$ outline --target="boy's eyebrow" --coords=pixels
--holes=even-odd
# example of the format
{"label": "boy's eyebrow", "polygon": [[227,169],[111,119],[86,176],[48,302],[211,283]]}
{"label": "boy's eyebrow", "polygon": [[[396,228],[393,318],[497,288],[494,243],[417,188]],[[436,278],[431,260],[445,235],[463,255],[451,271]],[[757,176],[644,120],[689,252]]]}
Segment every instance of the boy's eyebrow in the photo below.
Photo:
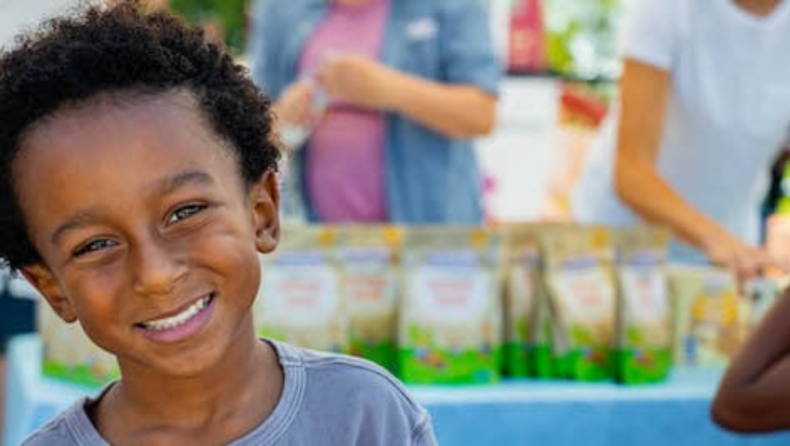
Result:
{"label": "boy's eyebrow", "polygon": [[152,188],[154,193],[158,195],[166,195],[189,183],[197,183],[205,185],[213,184],[213,177],[204,171],[195,170],[193,171],[187,171],[179,173],[170,177],[165,178],[161,180]]}
{"label": "boy's eyebrow", "polygon": [[86,224],[93,214],[92,212],[86,211],[78,214],[69,219],[58,227],[53,233],[51,239],[51,243],[56,246],[58,244],[64,233]]}
{"label": "boy's eyebrow", "polygon": [[[212,176],[205,172],[196,170],[197,171],[187,171],[162,179],[152,187],[152,191],[157,195],[161,196],[166,195],[189,183],[197,183],[205,185],[212,184],[213,180]],[[51,238],[51,242],[54,246],[58,244],[64,233],[84,225],[90,220],[94,213],[90,211],[85,211],[74,216],[56,228]]]}

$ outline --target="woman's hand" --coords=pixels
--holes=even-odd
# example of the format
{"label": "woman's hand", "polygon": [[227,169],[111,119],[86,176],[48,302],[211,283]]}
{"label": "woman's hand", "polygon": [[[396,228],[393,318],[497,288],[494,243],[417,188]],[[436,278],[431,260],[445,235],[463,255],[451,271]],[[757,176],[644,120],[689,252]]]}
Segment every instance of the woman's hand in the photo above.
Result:
{"label": "woman's hand", "polygon": [[711,263],[728,268],[736,277],[739,284],[743,284],[746,280],[761,275],[768,267],[775,267],[788,272],[788,266],[775,257],[765,248],[747,245],[737,238],[723,229],[718,228],[713,230],[704,238],[702,247]]}
{"label": "woman's hand", "polygon": [[319,119],[320,115],[314,108],[315,85],[310,81],[306,80],[299,80],[288,87],[279,98],[275,105],[275,110],[276,120],[278,125],[286,124],[303,127],[312,127]]}
{"label": "woman's hand", "polygon": [[376,61],[358,55],[334,55],[326,58],[317,74],[318,81],[322,87],[331,97],[346,101],[360,107],[383,110],[389,109],[391,105],[390,95],[392,91],[397,91],[393,71]]}

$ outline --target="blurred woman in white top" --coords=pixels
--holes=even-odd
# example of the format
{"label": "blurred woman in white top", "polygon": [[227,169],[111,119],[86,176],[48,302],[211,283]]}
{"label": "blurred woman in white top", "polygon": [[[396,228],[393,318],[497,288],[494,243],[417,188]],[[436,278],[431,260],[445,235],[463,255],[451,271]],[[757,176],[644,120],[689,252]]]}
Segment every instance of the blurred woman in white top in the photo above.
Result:
{"label": "blurred woman in white top", "polygon": [[790,1],[772,0],[633,0],[624,42],[624,67],[618,106],[587,155],[583,172],[570,197],[574,217],[580,221],[617,225],[634,223],[640,219],[667,226],[699,252],[678,245],[672,248],[673,259],[699,261],[701,257],[730,268],[742,279],[758,274],[764,267],[778,263],[759,245],[759,205],[766,188],[769,168],[790,128]]}

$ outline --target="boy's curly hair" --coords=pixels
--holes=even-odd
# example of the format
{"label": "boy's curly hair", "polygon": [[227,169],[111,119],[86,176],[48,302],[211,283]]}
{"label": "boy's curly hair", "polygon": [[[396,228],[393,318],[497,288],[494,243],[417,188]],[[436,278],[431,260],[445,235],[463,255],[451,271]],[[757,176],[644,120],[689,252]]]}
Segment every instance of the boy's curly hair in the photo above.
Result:
{"label": "boy's curly hair", "polygon": [[42,262],[42,258],[31,242],[13,186],[12,165],[20,148],[20,140],[32,125],[67,106],[77,105],[100,94],[125,91],[155,94],[176,90],[187,90],[195,97],[206,120],[235,153],[245,183],[250,184],[267,171],[276,169],[280,157],[276,141],[270,138],[272,123],[270,100],[254,86],[245,69],[236,63],[220,46],[207,40],[200,29],[187,26],[182,20],[165,13],[146,13],[136,0],[132,0],[108,8],[92,7],[73,17],[59,18],[46,22],[38,32],[18,38],[14,49],[0,56],[0,256],[13,269]]}

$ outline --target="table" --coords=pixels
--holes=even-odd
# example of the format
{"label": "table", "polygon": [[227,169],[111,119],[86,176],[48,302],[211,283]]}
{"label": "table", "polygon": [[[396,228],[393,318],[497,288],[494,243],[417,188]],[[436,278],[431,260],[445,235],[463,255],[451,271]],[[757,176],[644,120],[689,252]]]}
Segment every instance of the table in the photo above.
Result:
{"label": "table", "polygon": [[674,374],[668,382],[655,385],[626,387],[610,383],[593,384],[581,383],[525,381],[506,382],[486,388],[446,389],[411,387],[416,396],[430,411],[441,445],[461,445],[616,446],[625,445],[648,446],[762,446],[790,444],[790,433],[753,436],[735,435],[717,428],[709,418],[709,406],[722,370],[683,370]]}
{"label": "table", "polygon": [[[657,385],[626,387],[609,383],[593,384],[526,380],[508,381],[496,385],[459,387],[411,386],[412,393],[431,412],[439,444],[452,446],[523,445],[554,446],[638,445],[642,446],[663,445],[684,446],[765,446],[790,444],[790,433],[756,436],[740,436],[721,431],[709,420],[708,409],[715,387],[721,375],[721,370],[679,370],[667,382]],[[97,390],[45,378],[40,373],[40,341],[37,335],[25,335],[13,339],[9,345],[6,414],[4,446],[18,445],[24,437],[82,396],[95,394]]]}

